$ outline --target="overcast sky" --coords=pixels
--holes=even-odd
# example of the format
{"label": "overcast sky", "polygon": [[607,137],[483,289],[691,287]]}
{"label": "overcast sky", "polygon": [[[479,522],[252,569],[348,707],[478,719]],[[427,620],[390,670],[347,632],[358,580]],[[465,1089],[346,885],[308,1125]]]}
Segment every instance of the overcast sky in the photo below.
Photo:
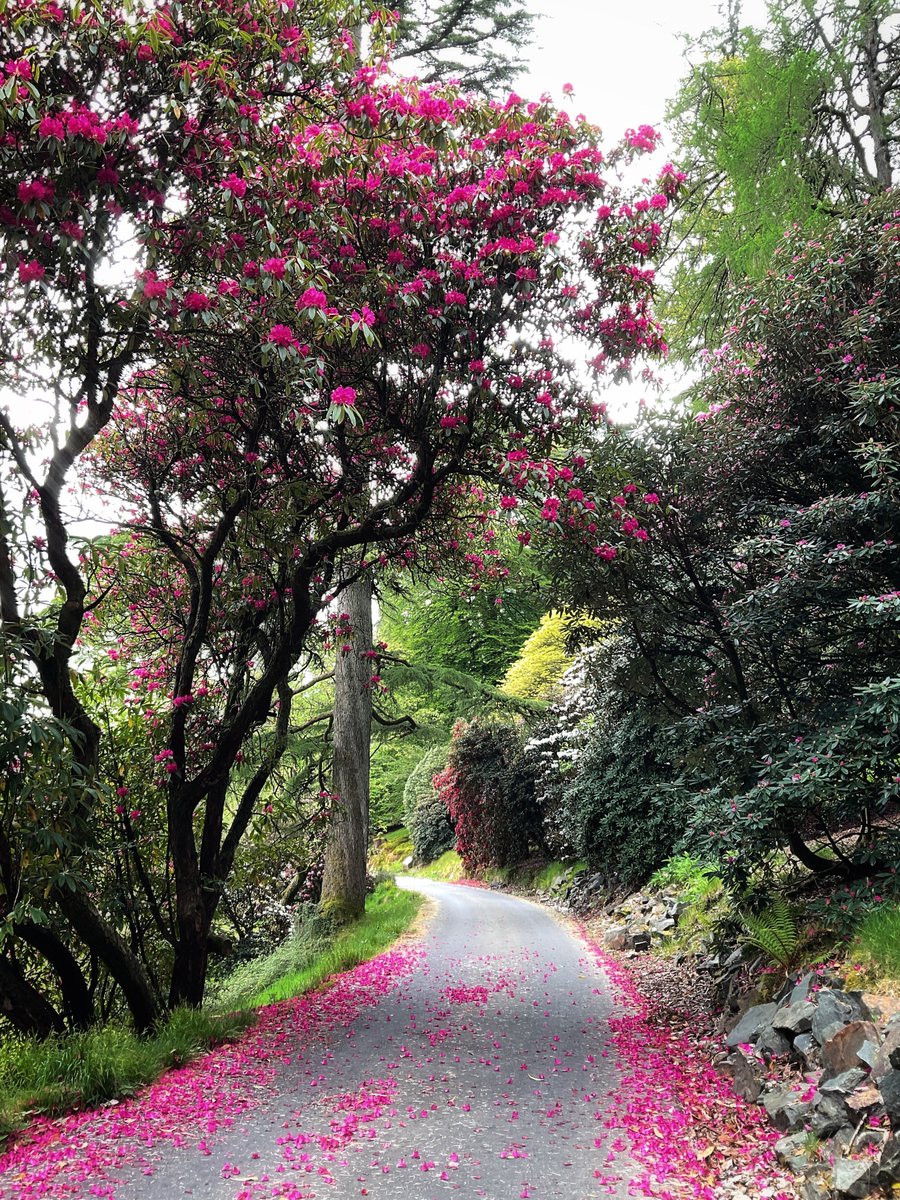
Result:
{"label": "overcast sky", "polygon": [[[696,35],[721,21],[718,0],[539,0],[531,6],[540,13],[529,72],[516,82],[517,92],[531,99],[547,92],[568,111],[582,114],[602,128],[607,146],[617,142],[626,129],[645,124],[661,127],[667,102],[673,97],[687,69],[684,34]],[[615,419],[630,419],[646,390],[636,382],[611,388],[606,397]],[[743,0],[742,24],[764,24],[765,0]],[[662,370],[670,394],[679,391],[686,381],[684,372],[669,367]],[[563,98],[562,87],[568,82],[575,87],[572,99]],[[664,143],[660,164],[673,149]]]}
{"label": "overcast sky", "polygon": [[[537,24],[536,44],[532,51],[530,72],[519,81],[518,90],[529,97],[548,91],[559,101],[563,84],[571,83],[576,91],[570,107],[601,126],[610,142],[615,142],[626,128],[662,122],[666,101],[673,96],[686,69],[682,33],[697,34],[720,21],[718,0],[539,0],[533,7],[542,14]],[[762,23],[765,15],[765,0],[744,0],[742,18],[745,24]]]}

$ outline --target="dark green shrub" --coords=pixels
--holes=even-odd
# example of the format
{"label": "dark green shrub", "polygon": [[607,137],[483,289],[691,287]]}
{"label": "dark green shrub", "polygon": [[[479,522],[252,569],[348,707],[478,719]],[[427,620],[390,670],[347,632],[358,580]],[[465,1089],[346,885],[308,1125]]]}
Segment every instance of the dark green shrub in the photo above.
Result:
{"label": "dark green shrub", "polygon": [[686,800],[669,786],[673,777],[673,732],[653,723],[638,704],[612,722],[597,726],[564,790],[555,818],[567,839],[592,870],[604,872],[612,882],[628,887],[639,886],[671,856],[684,835],[686,819]]}
{"label": "dark green shrub", "polygon": [[490,866],[510,866],[527,858],[532,846],[542,845],[540,813],[536,798],[534,768],[527,759],[518,729],[512,725],[474,723],[456,727],[446,769],[434,781],[456,827],[457,848],[467,870]]}
{"label": "dark green shrub", "polygon": [[432,781],[434,776],[445,768],[449,749],[448,745],[436,745],[425,753],[409,776],[404,791],[404,819],[412,841],[416,858],[423,863],[431,862],[455,845],[455,831],[447,808]]}

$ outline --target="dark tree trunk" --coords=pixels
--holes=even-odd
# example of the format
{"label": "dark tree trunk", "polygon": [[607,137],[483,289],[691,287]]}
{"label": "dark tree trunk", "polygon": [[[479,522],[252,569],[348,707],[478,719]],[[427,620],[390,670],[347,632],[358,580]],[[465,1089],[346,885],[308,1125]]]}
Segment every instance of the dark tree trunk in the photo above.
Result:
{"label": "dark tree trunk", "polygon": [[0,959],[0,1012],[21,1034],[43,1038],[64,1031],[65,1025],[62,1017],[46,999],[24,976],[16,965],[5,959]]}
{"label": "dark tree trunk", "polygon": [[85,945],[98,956],[122,990],[136,1028],[140,1032],[150,1032],[160,1016],[160,1006],[148,974],[142,963],[115,929],[105,920],[85,893],[59,889],[55,896],[57,905]]}
{"label": "dark tree trunk", "polygon": [[170,799],[169,825],[170,845],[176,889],[176,909],[177,937],[169,997],[170,1008],[184,1003],[195,1008],[202,1004],[208,959],[208,943],[212,916],[204,896],[192,817],[184,812],[177,796]]}
{"label": "dark tree trunk", "polygon": [[91,1025],[94,1018],[94,1008],[89,989],[80,965],[72,953],[49,927],[29,922],[17,923],[14,932],[19,938],[41,954],[55,972],[61,989],[66,1016],[72,1027],[82,1029]]}
{"label": "dark tree trunk", "polygon": [[372,587],[369,579],[363,578],[351,584],[341,595],[342,608],[349,614],[352,634],[350,651],[338,652],[335,673],[335,701],[333,731],[333,791],[338,796],[327,833],[321,903],[324,912],[341,920],[352,919],[362,914],[365,905],[369,802],[369,767],[372,712],[370,680],[373,672],[372,647]]}

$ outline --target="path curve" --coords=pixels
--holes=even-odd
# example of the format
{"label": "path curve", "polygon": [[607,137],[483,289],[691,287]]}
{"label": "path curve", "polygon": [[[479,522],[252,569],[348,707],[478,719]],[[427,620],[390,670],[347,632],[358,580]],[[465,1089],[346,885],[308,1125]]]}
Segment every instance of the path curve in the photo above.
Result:
{"label": "path curve", "polygon": [[[614,1004],[606,981],[587,949],[555,914],[536,904],[486,889],[404,878],[400,886],[423,893],[434,905],[424,936],[413,946],[411,969],[386,986],[380,998],[299,1045],[283,1046],[276,1072],[265,1085],[254,1074],[245,1085],[256,1090],[250,1107],[209,1135],[202,1126],[184,1136],[154,1141],[135,1165],[128,1154],[120,1170],[92,1194],[117,1200],[274,1200],[343,1200],[368,1195],[379,1200],[465,1198],[469,1200],[582,1200],[630,1194],[624,1177],[639,1173],[607,1146],[615,1137],[603,1123],[617,1080],[607,1024]],[[33,1195],[89,1197],[93,1188],[83,1183],[78,1190],[37,1192]],[[0,1176],[0,1198],[32,1195],[30,1191],[5,1190]]]}

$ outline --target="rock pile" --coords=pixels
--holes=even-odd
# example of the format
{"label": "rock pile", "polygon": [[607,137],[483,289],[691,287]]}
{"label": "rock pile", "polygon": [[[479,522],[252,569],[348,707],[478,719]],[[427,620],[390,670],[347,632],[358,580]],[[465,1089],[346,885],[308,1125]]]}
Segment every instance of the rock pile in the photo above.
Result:
{"label": "rock pile", "polygon": [[608,905],[604,911],[605,915],[616,922],[607,928],[603,936],[605,945],[610,949],[640,952],[649,950],[652,944],[664,942],[673,936],[679,918],[688,905],[677,897],[677,889],[672,887],[653,894],[635,893],[624,901]]}
{"label": "rock pile", "polygon": [[[745,1100],[762,1103],[774,1125],[785,1134],[776,1147],[780,1159],[801,1176],[800,1194],[807,1200],[858,1198],[889,1193],[900,1180],[900,1016],[881,1026],[859,993],[840,990],[832,979],[811,973],[783,989],[772,1002],[755,1005],[742,1014],[726,1036],[726,1052],[717,1065]],[[771,1083],[771,1064],[779,1058],[789,1059],[802,1068],[802,1084]]]}

